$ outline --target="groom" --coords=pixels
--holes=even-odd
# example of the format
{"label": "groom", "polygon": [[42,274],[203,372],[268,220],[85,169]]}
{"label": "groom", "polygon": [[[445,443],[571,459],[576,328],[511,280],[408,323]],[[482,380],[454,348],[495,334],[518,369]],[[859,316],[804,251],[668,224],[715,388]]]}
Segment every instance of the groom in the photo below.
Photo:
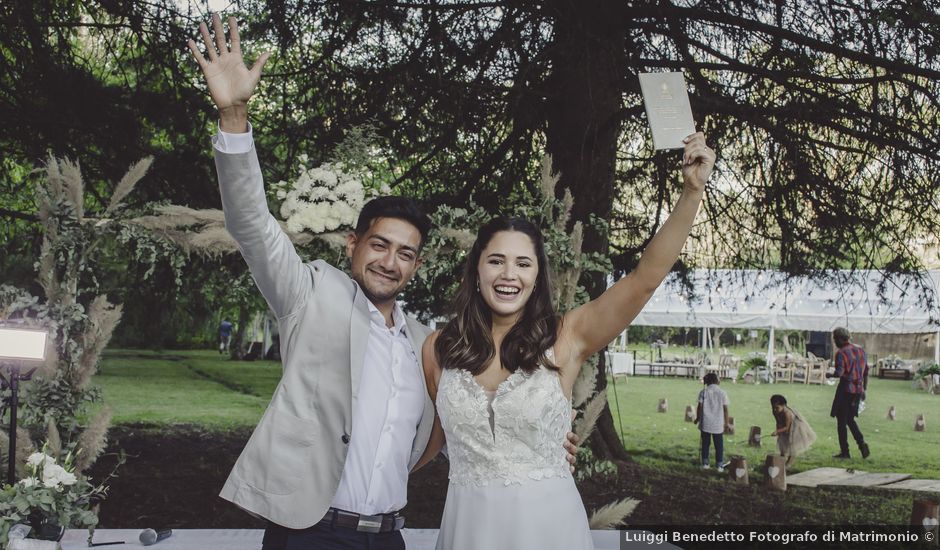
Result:
{"label": "groom", "polygon": [[[345,248],[351,264],[349,276],[320,259],[305,265],[267,208],[261,173],[248,122],[247,106],[269,54],[262,55],[249,70],[243,62],[235,19],[229,17],[230,49],[227,45],[220,17],[213,13],[214,44],[205,23],[199,26],[208,57],[207,61],[191,39],[188,44],[204,74],[212,98],[220,113],[219,131],[213,141],[227,231],[235,238],[259,288],[278,319],[284,372],[269,405],[224,485],[221,496],[267,521],[262,550],[314,548],[404,549],[400,530],[405,521],[398,511],[406,504],[407,477],[426,447],[434,417],[420,362],[422,343],[430,330],[402,312],[395,299],[421,265],[420,253],[431,223],[409,198],[382,197],[366,203]],[[569,454],[576,448],[566,441]]]}

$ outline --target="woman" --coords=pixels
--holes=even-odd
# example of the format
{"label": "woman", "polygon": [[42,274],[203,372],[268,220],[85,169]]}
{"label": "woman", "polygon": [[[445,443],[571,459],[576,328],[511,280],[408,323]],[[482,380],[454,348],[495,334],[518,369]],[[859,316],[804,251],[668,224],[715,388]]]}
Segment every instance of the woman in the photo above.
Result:
{"label": "woman", "polygon": [[630,324],[673,266],[688,235],[716,155],[706,145],[701,132],[687,137],[683,158],[684,191],[669,218],[650,243],[636,269],[595,300],[558,317],[553,308],[549,269],[541,234],[533,224],[518,218],[497,218],[482,227],[471,250],[455,302],[455,317],[426,340],[423,349],[425,376],[439,416],[427,450],[419,465],[434,457],[447,439],[450,463],[450,482],[437,546],[439,550],[476,549],[489,550],[529,548],[570,550],[593,547],[585,511],[560,445],[570,425],[570,401],[573,384],[585,360],[608,344]]}

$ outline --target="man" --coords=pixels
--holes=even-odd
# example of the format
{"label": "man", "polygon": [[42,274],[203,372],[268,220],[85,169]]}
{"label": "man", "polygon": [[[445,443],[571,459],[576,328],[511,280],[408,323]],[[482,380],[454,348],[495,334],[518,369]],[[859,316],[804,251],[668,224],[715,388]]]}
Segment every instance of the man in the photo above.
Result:
{"label": "man", "polygon": [[262,549],[351,548],[399,549],[405,547],[399,531],[405,522],[398,512],[406,503],[407,476],[425,449],[435,415],[420,364],[420,349],[429,330],[402,312],[395,299],[421,265],[420,253],[431,223],[409,198],[382,197],[366,203],[346,244],[351,277],[320,260],[305,265],[267,208],[261,174],[248,123],[247,106],[269,54],[263,54],[249,70],[243,62],[235,19],[229,18],[231,48],[227,47],[220,17],[213,13],[214,45],[205,23],[199,26],[209,59],[205,59],[191,39],[188,44],[202,70],[220,115],[219,134],[213,139],[226,227],[238,243],[259,288],[278,319],[284,372],[269,405],[222,490],[221,496],[268,521]]}
{"label": "man", "polygon": [[233,326],[231,322],[226,319],[223,319],[219,328],[220,338],[219,353],[221,354],[229,351]]}
{"label": "man", "polygon": [[863,458],[868,458],[870,451],[858,426],[855,419],[858,415],[859,402],[864,398],[867,386],[868,372],[867,358],[864,349],[851,343],[849,330],[838,326],[832,334],[837,350],[834,358],[835,372],[830,377],[838,377],[839,381],[831,408],[831,416],[836,418],[840,450],[833,458],[842,459],[850,458],[847,436],[847,428],[851,431]]}

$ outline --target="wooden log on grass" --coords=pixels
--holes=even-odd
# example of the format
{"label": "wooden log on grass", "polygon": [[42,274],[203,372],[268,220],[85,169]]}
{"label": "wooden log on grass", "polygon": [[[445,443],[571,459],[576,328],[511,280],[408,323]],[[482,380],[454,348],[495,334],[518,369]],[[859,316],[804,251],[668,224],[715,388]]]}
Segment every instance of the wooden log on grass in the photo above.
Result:
{"label": "wooden log on grass", "polygon": [[917,527],[922,528],[927,532],[933,532],[933,540],[936,541],[938,534],[938,515],[940,515],[940,502],[930,499],[916,499],[913,501],[910,525]]}
{"label": "wooden log on grass", "polygon": [[770,489],[778,491],[786,491],[786,458],[775,454],[771,454],[766,456],[764,469],[765,475],[765,486]]}
{"label": "wooden log on grass", "polygon": [[748,445],[754,447],[761,447],[761,428],[758,426],[751,426],[748,439]]}
{"label": "wooden log on grass", "polygon": [[749,478],[746,457],[739,455],[733,455],[731,458],[729,468],[729,480],[735,483],[745,485],[749,485]]}
{"label": "wooden log on grass", "polygon": [[660,413],[664,413],[668,412],[668,402],[666,398],[662,398],[659,400],[658,411]]}
{"label": "wooden log on grass", "polygon": [[914,430],[918,432],[924,432],[926,427],[925,418],[924,414],[919,414],[915,420],[914,426]]}
{"label": "wooden log on grass", "polygon": [[685,421],[694,423],[696,419],[696,410],[691,405],[687,405],[685,412]]}

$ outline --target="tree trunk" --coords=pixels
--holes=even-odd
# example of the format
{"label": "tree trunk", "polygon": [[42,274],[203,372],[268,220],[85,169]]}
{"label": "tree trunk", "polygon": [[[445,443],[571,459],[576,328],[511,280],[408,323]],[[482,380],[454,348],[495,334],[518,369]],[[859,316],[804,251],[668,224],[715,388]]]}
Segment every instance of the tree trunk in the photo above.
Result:
{"label": "tree trunk", "polygon": [[[591,214],[608,221],[612,208],[617,144],[622,125],[623,68],[626,64],[627,47],[623,24],[627,3],[602,0],[555,0],[547,3],[545,10],[554,18],[554,38],[551,47],[552,73],[548,79],[546,92],[547,150],[552,155],[554,171],[561,174],[559,190],[570,189],[574,199],[571,224],[580,220],[584,225],[583,251],[608,254],[609,236],[589,225]],[[597,435],[591,439],[592,450],[599,459],[627,459],[608,406],[603,412],[597,424]],[[592,299],[598,296],[606,289],[606,274],[597,274],[582,280]],[[600,358],[596,389],[602,390],[607,384],[603,358]]]}
{"label": "tree trunk", "polygon": [[245,355],[247,351],[244,345],[244,340],[245,330],[251,318],[253,311],[250,304],[245,303],[240,305],[237,325],[229,347],[230,354],[230,358],[234,360],[241,360]]}

